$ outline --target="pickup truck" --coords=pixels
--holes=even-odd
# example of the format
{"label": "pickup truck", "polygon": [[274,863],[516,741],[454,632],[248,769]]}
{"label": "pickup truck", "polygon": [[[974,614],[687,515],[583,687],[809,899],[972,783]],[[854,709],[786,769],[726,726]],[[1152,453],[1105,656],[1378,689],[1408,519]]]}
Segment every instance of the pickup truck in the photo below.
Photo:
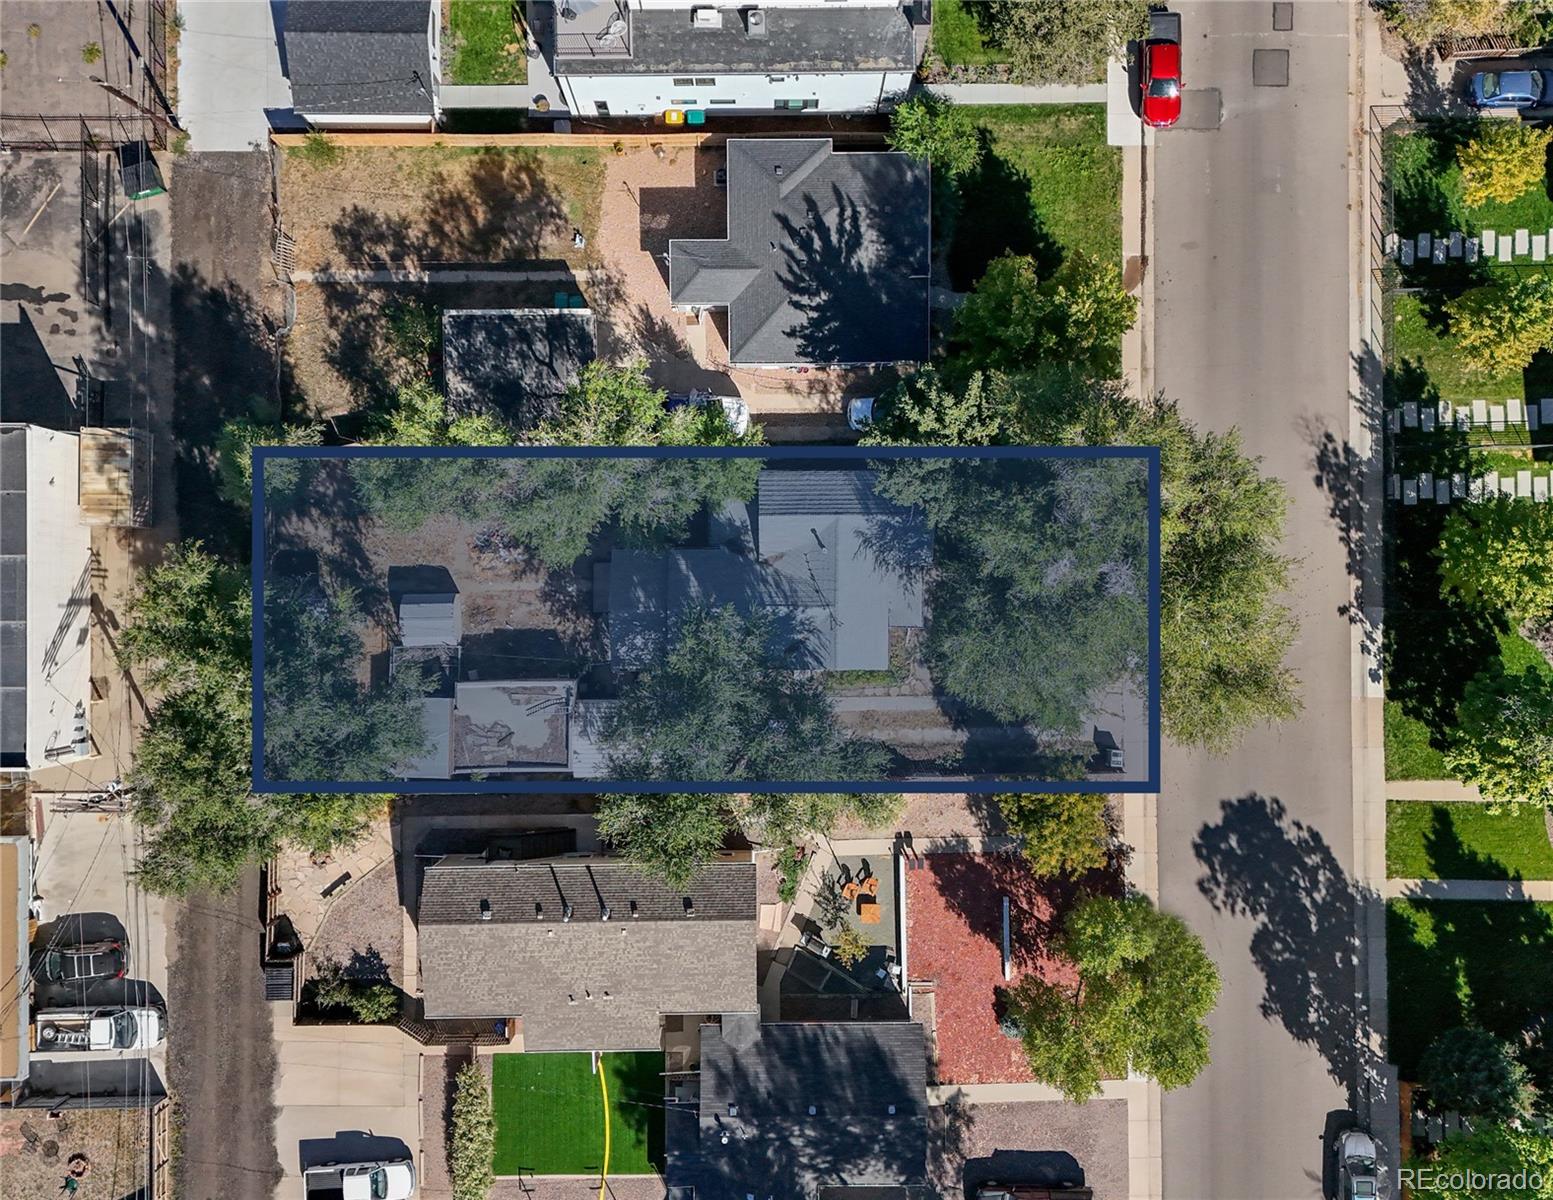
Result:
{"label": "pickup truck", "polygon": [[160,1009],[150,1007],[43,1010],[35,1015],[33,1050],[38,1052],[148,1049],[160,1043],[166,1035],[165,1013]]}
{"label": "pickup truck", "polygon": [[304,1170],[304,1200],[410,1200],[415,1190],[415,1172],[411,1159],[389,1161],[321,1164]]}

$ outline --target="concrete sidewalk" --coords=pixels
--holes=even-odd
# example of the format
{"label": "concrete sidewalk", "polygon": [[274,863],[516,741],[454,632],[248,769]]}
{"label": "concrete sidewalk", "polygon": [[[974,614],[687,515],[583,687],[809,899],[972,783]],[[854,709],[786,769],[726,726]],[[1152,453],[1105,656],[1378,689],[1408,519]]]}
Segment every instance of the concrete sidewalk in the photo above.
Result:
{"label": "concrete sidewalk", "polygon": [[178,106],[180,121],[190,135],[189,148],[194,151],[241,151],[265,143],[272,128],[300,129],[305,127],[292,111],[291,86],[282,69],[281,49],[269,0],[180,0],[178,10],[184,24],[179,43]]}
{"label": "concrete sidewalk", "polygon": [[1082,85],[949,84],[928,84],[923,89],[938,97],[961,105],[1044,105],[1106,103],[1108,90],[1104,83]]}
{"label": "concrete sidewalk", "polygon": [[1387,782],[1385,786],[1386,798],[1391,799],[1424,802],[1488,802],[1475,785],[1468,785],[1455,780],[1398,780]]}
{"label": "concrete sidewalk", "polygon": [[1553,902],[1553,880],[1449,880],[1427,879],[1388,879],[1384,886],[1384,895],[1389,898],[1483,901],[1528,901]]}

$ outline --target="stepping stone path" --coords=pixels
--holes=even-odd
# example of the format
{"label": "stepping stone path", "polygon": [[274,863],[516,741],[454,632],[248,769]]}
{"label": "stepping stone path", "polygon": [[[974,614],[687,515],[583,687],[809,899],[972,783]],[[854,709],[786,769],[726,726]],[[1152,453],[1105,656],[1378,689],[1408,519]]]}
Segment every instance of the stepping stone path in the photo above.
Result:
{"label": "stepping stone path", "polygon": [[1478,263],[1480,256],[1503,263],[1525,258],[1534,263],[1547,263],[1553,246],[1553,229],[1533,231],[1523,228],[1504,232],[1484,228],[1478,236],[1469,236],[1458,229],[1439,234],[1426,230],[1406,239],[1393,232],[1384,237],[1384,251],[1387,257],[1397,260],[1404,268],[1419,263],[1442,265],[1452,260],[1462,260],[1470,264]]}

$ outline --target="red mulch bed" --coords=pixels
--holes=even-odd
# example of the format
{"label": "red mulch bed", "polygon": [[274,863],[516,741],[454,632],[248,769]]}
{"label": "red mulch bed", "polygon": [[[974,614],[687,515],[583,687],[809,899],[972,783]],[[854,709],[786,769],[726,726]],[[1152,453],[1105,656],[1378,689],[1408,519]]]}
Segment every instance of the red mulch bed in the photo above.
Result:
{"label": "red mulch bed", "polygon": [[995,1002],[996,990],[1007,986],[1002,977],[1002,898],[1007,895],[1011,902],[1012,984],[1032,971],[1053,982],[1072,982],[1072,969],[1047,951],[1077,890],[1071,882],[1034,876],[1020,854],[939,853],[928,855],[922,865],[906,871],[908,968],[911,978],[936,980],[936,1081],[943,1083],[1025,1082],[1032,1079],[1019,1042],[999,1031]]}

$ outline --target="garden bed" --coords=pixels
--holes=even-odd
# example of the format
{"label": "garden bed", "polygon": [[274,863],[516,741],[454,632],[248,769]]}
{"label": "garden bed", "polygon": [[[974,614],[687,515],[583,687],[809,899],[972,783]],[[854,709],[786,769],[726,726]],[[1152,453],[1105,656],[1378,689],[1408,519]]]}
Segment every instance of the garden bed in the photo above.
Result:
{"label": "garden bed", "polygon": [[1432,1041],[1450,1027],[1474,1023],[1503,1038],[1515,1038],[1531,1020],[1553,1009],[1553,904],[1513,901],[1421,900],[1396,899],[1387,905],[1390,1060],[1397,1064],[1403,1079],[1416,1079],[1419,1057]]}
{"label": "garden bed", "polygon": [[1553,845],[1549,844],[1542,807],[1524,804],[1514,811],[1490,812],[1487,805],[1471,802],[1427,803],[1393,799],[1387,803],[1387,870],[1391,878],[1553,879]]}

